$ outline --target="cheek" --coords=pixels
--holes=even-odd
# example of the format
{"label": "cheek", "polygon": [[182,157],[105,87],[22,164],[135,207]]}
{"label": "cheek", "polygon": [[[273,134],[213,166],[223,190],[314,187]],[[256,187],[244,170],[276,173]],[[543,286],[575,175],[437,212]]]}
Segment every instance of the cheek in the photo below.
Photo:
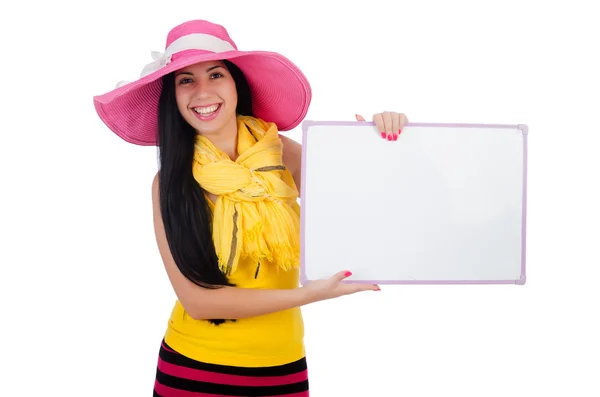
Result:
{"label": "cheek", "polygon": [[237,105],[237,100],[238,100],[236,91],[235,86],[229,86],[227,90],[228,102],[233,103],[231,104]]}
{"label": "cheek", "polygon": [[184,113],[187,108],[187,100],[184,94],[180,91],[176,90],[175,95],[176,103],[178,108],[180,112]]}

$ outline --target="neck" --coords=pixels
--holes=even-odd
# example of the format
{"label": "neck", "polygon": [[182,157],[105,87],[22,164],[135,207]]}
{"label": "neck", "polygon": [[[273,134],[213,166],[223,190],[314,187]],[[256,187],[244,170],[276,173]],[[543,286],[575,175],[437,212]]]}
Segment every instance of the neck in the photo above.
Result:
{"label": "neck", "polygon": [[209,139],[214,146],[228,156],[231,160],[235,161],[238,157],[237,148],[237,134],[238,136],[237,118],[233,117],[223,128],[213,133],[207,134],[199,133]]}

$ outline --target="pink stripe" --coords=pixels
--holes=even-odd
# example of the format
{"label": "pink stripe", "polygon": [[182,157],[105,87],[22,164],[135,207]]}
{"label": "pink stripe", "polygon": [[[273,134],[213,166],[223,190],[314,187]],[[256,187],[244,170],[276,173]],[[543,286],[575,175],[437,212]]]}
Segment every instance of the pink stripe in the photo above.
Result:
{"label": "pink stripe", "polygon": [[245,386],[277,386],[305,381],[308,377],[307,370],[288,375],[265,377],[258,377],[224,374],[213,372],[189,368],[171,364],[159,358],[158,365],[158,369],[162,372],[171,376],[198,381],[204,381],[226,385]]}
{"label": "pink stripe", "polygon": [[[193,392],[182,390],[176,389],[163,385],[156,380],[154,390],[160,395],[166,397],[237,397],[235,396],[219,394],[217,395],[210,393]],[[309,391],[294,393],[292,394],[280,395],[277,397],[309,397]]]}
{"label": "pink stripe", "polygon": [[160,396],[169,397],[233,397],[231,396],[223,395],[207,394],[209,393],[192,392],[173,388],[163,385],[156,381],[155,384],[154,389]]}

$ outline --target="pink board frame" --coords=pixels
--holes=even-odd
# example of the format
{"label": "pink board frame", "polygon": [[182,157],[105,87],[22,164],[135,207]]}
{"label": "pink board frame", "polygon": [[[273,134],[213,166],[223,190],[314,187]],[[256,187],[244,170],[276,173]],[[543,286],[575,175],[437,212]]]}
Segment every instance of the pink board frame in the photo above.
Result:
{"label": "pink board frame", "polygon": [[[523,136],[523,187],[522,210],[522,234],[521,267],[520,277],[518,279],[494,280],[351,280],[345,282],[372,284],[485,284],[509,284],[524,285],[526,281],[526,221],[527,199],[527,138],[529,130],[527,124],[515,124],[511,125],[505,124],[430,123],[406,123],[405,127],[411,126],[420,127],[483,128],[497,128],[517,129],[521,131]],[[333,121],[311,121],[307,120],[302,123],[303,136],[302,141],[303,148],[302,155],[301,217],[301,262],[300,281],[303,285],[311,281],[306,274],[304,234],[306,219],[305,213],[306,207],[305,197],[306,159],[308,131],[310,126],[321,126],[325,125],[334,126],[351,126],[368,125],[375,126],[375,122]]]}

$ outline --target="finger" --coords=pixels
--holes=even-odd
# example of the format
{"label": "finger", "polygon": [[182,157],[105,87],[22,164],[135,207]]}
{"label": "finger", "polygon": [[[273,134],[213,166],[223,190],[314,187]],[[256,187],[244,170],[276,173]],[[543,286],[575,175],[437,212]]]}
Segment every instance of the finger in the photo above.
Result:
{"label": "finger", "polygon": [[387,135],[387,139],[390,141],[393,140],[393,136],[392,125],[392,114],[389,112],[383,112],[382,116],[383,118],[384,125],[385,131]]}
{"label": "finger", "polygon": [[356,114],[355,115],[355,116],[358,122],[359,121],[365,121],[364,117],[360,115]]}
{"label": "finger", "polygon": [[392,113],[392,124],[393,140],[397,140],[400,132],[400,124],[401,118],[400,114],[396,113]]}
{"label": "finger", "polygon": [[341,271],[335,274],[332,278],[336,279],[337,281],[341,281],[352,275],[353,274],[349,271],[345,270],[346,271]]}
{"label": "finger", "polygon": [[347,283],[349,284],[344,284],[346,291],[344,291],[348,294],[351,294],[364,291],[380,291],[380,287],[378,285],[372,284],[365,284],[351,283],[353,284]]}
{"label": "finger", "polygon": [[375,122],[377,129],[383,138],[387,138],[387,135],[385,131],[384,123],[383,118],[381,114],[375,114],[373,117],[373,121]]}

